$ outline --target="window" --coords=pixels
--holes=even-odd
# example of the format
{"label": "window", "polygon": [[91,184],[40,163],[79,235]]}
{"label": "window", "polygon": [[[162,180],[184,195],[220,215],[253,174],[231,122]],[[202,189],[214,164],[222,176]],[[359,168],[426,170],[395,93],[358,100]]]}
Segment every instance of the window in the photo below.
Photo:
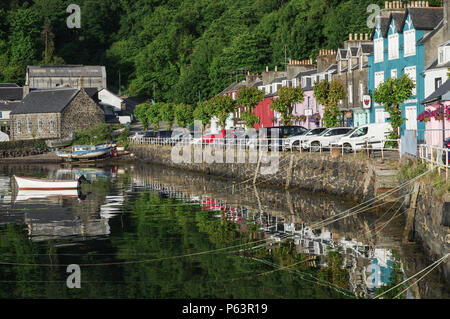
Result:
{"label": "window", "polygon": [[43,126],[43,124],[42,119],[39,119],[38,122],[38,131],[41,132],[42,132]]}
{"label": "window", "polygon": [[388,35],[388,59],[390,60],[399,58],[399,38],[398,34]]}
{"label": "window", "polygon": [[382,62],[383,60],[383,52],[384,48],[383,43],[383,38],[379,38],[374,40],[374,61],[375,63]]}
{"label": "window", "polygon": [[441,64],[445,62],[445,58],[444,51],[445,53],[444,49],[446,48],[442,47],[440,49],[439,47],[438,63],[439,64]]}
{"label": "window", "polygon": [[349,103],[353,103],[353,88],[352,84],[349,84],[348,89],[349,99]]}
{"label": "window", "polygon": [[385,121],[385,113],[384,109],[376,109],[375,112],[375,122],[378,123],[384,123]]}
{"label": "window", "polygon": [[0,118],[4,117],[2,116],[2,112],[0,112]]}
{"label": "window", "polygon": [[442,79],[440,76],[439,78],[435,78],[435,90],[437,90],[442,84]]}
{"label": "window", "polygon": [[384,82],[384,72],[382,71],[380,72],[375,72],[375,80],[374,82],[375,88],[379,88],[377,87]]}
{"label": "window", "polygon": [[416,39],[415,30],[409,30],[404,32],[404,56],[412,56],[416,54]]}
{"label": "window", "polygon": [[409,130],[417,130],[417,115],[416,106],[405,107],[406,119],[406,129]]}
{"label": "window", "polygon": [[21,122],[19,119],[17,122],[17,133],[21,133]]}
{"label": "window", "polygon": [[359,95],[360,101],[363,101],[364,90],[363,83],[364,82],[360,81],[359,86]]}
{"label": "window", "polygon": [[397,77],[397,69],[392,69],[391,72],[391,77],[392,79],[396,79]]}
{"label": "window", "polygon": [[53,133],[55,128],[55,125],[53,124],[55,124],[53,119],[51,119],[50,122],[50,132]]}
{"label": "window", "polygon": [[[413,82],[415,85],[416,83],[416,68],[415,66],[411,66],[409,67],[405,67],[405,74],[407,74]],[[415,86],[412,90],[412,95],[415,96],[416,94],[416,88]]]}
{"label": "window", "polygon": [[27,129],[28,133],[31,133],[32,129],[32,123],[30,119],[27,119]]}
{"label": "window", "polygon": [[358,129],[353,133],[351,137],[354,138],[354,137],[358,137],[366,135],[368,131],[368,127],[365,127]]}

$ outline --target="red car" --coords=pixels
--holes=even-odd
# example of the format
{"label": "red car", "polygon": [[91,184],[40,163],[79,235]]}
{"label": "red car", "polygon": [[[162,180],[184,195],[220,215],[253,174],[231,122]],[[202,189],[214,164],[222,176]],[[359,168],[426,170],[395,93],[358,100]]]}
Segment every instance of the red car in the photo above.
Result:
{"label": "red car", "polygon": [[222,139],[226,137],[227,132],[226,131],[228,130],[223,130],[218,134],[207,134],[209,135],[202,136],[202,142],[208,144],[218,139]]}

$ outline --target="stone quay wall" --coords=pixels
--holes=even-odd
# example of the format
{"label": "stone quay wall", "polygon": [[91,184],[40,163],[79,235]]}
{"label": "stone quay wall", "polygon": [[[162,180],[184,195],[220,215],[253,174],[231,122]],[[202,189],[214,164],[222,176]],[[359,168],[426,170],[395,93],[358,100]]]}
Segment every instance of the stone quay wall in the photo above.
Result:
{"label": "stone quay wall", "polygon": [[175,163],[172,159],[172,147],[168,146],[148,145],[131,145],[131,150],[137,158],[144,161],[179,169],[203,173],[244,182],[251,186],[254,179],[256,184],[264,184],[285,187],[288,183],[289,189],[300,189],[318,193],[322,193],[345,197],[346,199],[361,202],[374,196],[375,181],[374,168],[370,161],[364,158],[351,156],[331,158],[329,154],[320,154],[278,152],[278,170],[273,174],[261,174],[261,169],[269,167],[271,163],[260,163],[260,170],[256,173],[258,166],[256,159],[250,163],[248,153],[244,163],[229,163],[225,163],[226,158],[224,153],[223,163],[194,163],[192,159],[191,163]]}

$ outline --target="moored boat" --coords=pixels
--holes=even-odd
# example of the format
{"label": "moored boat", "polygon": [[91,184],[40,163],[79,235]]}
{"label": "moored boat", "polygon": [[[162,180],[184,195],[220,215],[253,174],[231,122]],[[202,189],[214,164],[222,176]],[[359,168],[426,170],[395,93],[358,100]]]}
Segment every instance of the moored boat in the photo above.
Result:
{"label": "moored boat", "polygon": [[94,145],[89,145],[85,146],[73,146],[73,150],[71,153],[65,152],[56,151],[55,154],[59,157],[71,159],[91,159],[100,157],[110,153],[112,147],[108,146],[98,147]]}
{"label": "moored boat", "polygon": [[26,177],[22,177],[14,176],[15,179],[18,185],[19,190],[49,190],[53,191],[60,190],[77,190],[81,185],[81,181],[85,180],[84,176],[80,176],[79,180],[59,180],[39,179]]}

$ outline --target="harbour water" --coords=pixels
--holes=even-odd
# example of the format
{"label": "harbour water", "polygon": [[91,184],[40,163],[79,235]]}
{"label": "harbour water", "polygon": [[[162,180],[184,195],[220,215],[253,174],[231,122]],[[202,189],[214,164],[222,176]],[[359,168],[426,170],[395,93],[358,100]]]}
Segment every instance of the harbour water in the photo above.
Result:
{"label": "harbour water", "polygon": [[[325,195],[242,183],[144,164],[90,167],[66,167],[55,165],[0,165],[0,298],[313,298],[372,298],[394,286],[432,263],[417,244],[402,245],[401,240],[405,219],[400,212],[401,203],[384,203],[337,220],[337,215],[360,204]],[[74,179],[82,173],[92,183],[84,185],[78,193],[17,191],[12,175],[57,179]],[[449,287],[438,268],[413,286],[402,285],[386,293],[383,297],[420,298],[449,298]],[[68,288],[68,265],[78,265],[80,270],[80,288]]]}

